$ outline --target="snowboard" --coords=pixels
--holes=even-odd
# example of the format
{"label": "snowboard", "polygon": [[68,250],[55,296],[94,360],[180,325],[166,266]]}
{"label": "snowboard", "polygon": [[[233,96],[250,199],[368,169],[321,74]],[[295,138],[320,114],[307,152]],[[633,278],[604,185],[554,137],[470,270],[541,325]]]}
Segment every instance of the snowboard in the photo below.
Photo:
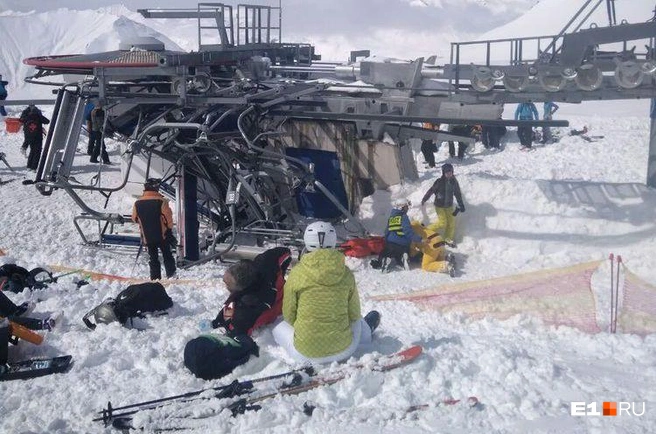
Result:
{"label": "snowboard", "polygon": [[72,363],[72,355],[67,355],[45,359],[33,359],[17,362],[11,362],[4,365],[0,365],[0,381],[5,381],[21,379],[29,379],[56,373],[62,373],[68,370]]}

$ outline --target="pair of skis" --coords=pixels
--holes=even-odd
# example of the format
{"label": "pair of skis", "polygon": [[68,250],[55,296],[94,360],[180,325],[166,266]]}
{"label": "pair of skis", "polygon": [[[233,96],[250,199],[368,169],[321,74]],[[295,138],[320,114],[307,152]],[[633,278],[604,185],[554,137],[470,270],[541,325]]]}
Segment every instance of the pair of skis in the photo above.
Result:
{"label": "pair of skis", "polygon": [[[262,402],[276,396],[295,395],[323,386],[334,384],[347,377],[350,371],[347,369],[318,375],[311,367],[253,380],[236,381],[228,385],[140,403],[113,408],[110,402],[107,408],[99,412],[102,416],[92,420],[104,422],[106,426],[111,423],[114,428],[128,431],[135,428],[132,424],[132,416],[140,411],[154,409],[178,400],[185,402],[208,391],[218,392],[208,398],[229,398],[239,396],[244,397],[206,413],[202,417],[210,417],[228,409],[234,417],[247,411],[259,410]],[[422,352],[422,346],[415,346],[391,355],[379,357],[372,370],[384,372],[406,365],[418,357]],[[273,380],[287,380],[270,391],[258,394],[254,384]],[[441,405],[455,405],[462,400],[447,399],[440,402]],[[470,407],[478,404],[478,398],[470,397],[467,401]],[[408,412],[429,408],[429,405],[410,408]],[[359,363],[355,368],[361,369],[367,366]],[[305,404],[304,409],[307,415],[309,406]],[[166,428],[165,430],[174,430],[177,428]]]}

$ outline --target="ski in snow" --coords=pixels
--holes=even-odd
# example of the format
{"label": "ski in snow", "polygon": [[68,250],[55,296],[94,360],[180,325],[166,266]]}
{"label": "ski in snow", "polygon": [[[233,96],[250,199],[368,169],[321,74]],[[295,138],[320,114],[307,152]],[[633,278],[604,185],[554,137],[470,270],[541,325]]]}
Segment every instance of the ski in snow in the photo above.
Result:
{"label": "ski in snow", "polygon": [[68,355],[45,359],[33,359],[17,362],[11,362],[4,365],[0,365],[0,381],[5,381],[21,379],[28,379],[56,373],[62,373],[67,371],[71,365],[72,361],[72,356]]}
{"label": "ski in snow", "polygon": [[[390,355],[381,356],[371,363],[358,363],[353,366],[345,367],[335,372],[321,373],[303,382],[293,381],[291,385],[287,383],[275,388],[270,392],[256,395],[257,390],[249,390],[249,397],[242,398],[204,414],[202,417],[177,417],[174,419],[195,419],[211,417],[227,409],[235,416],[251,410],[259,410],[261,407],[260,403],[274,397],[289,395],[295,395],[323,386],[331,385],[345,378],[355,369],[370,369],[374,371],[385,372],[405,365],[411,362],[421,355],[423,350],[421,346],[416,345]],[[141,428],[132,426],[132,416],[120,417],[115,414],[112,423],[112,427],[125,431]],[[166,428],[155,429],[155,431],[172,431],[190,428],[168,427]],[[101,417],[93,420],[102,420]]]}

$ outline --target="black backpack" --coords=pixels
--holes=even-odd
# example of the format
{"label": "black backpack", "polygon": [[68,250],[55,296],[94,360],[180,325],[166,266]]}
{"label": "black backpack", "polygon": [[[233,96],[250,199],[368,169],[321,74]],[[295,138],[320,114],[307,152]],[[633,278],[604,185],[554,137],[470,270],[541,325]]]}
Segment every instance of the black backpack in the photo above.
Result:
{"label": "black backpack", "polygon": [[139,317],[144,313],[162,311],[173,307],[173,301],[166,292],[162,284],[158,282],[146,282],[146,283],[131,285],[118,294],[114,301],[114,313],[121,324],[125,324],[130,318]]}
{"label": "black backpack", "polygon": [[47,286],[46,283],[54,281],[52,274],[43,268],[35,268],[29,271],[22,267],[12,264],[5,264],[0,267],[0,278],[6,277],[7,281],[2,290],[4,290],[16,293],[22,292],[26,287],[32,289],[41,289]]}
{"label": "black backpack", "polygon": [[202,335],[190,341],[185,345],[184,354],[184,365],[197,377],[206,380],[220,378],[230,373],[237,367],[247,362],[252,354],[259,358],[259,347],[248,335],[239,335],[232,337],[213,334],[208,335]]}

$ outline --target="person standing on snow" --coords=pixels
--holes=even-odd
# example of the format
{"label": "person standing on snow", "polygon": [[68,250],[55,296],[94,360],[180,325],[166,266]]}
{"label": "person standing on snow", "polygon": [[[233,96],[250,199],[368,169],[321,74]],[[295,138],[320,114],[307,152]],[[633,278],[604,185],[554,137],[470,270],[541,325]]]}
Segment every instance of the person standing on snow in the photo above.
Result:
{"label": "person standing on snow", "polygon": [[[429,227],[437,232],[441,232],[446,243],[451,247],[457,247],[454,241],[455,227],[455,216],[460,212],[465,212],[465,207],[463,201],[459,184],[453,173],[453,166],[447,163],[442,166],[442,174],[425,194],[422,199],[421,203],[422,207],[428,199],[435,194],[434,204],[437,213],[438,221]],[[459,207],[453,209],[454,197]]]}
{"label": "person standing on snow", "polygon": [[[530,121],[535,120],[539,120],[539,114],[534,104],[530,102],[528,103],[522,103],[518,104],[515,114],[515,120]],[[517,132],[521,145],[522,149],[531,149],[533,140],[533,131],[532,126],[525,126],[523,125],[518,127]]]}
{"label": "person standing on snow", "polygon": [[[466,148],[470,145],[466,142],[462,141],[457,142],[458,146],[457,153],[456,155],[455,142],[453,141],[448,141],[449,149],[449,154],[452,159],[456,157],[460,160],[463,160],[465,155]],[[473,125],[454,125],[449,127],[449,131],[454,134],[466,137],[473,137],[474,127]]]}
{"label": "person standing on snow", "polygon": [[[0,101],[2,101],[6,99],[8,95],[6,88],[9,82],[2,80],[2,75],[0,75]],[[0,104],[0,115],[3,116],[7,116],[7,113],[4,106]]]}
{"label": "person standing on snow", "polygon": [[140,225],[142,244],[146,246],[149,256],[150,280],[161,280],[161,265],[159,259],[159,251],[161,250],[167,279],[173,277],[176,271],[176,266],[172,251],[172,246],[178,243],[172,233],[173,223],[172,211],[167,200],[159,193],[160,179],[149,178],[145,183],[143,195],[134,203],[132,214],[132,220]]}
{"label": "person standing on snow", "polygon": [[105,111],[101,103],[99,101],[91,112],[90,115],[90,119],[88,123],[89,128],[90,142],[89,146],[92,150],[90,161],[92,163],[98,163],[98,157],[101,156],[104,164],[111,164],[105,146],[103,135],[105,120]]}
{"label": "person standing on snow", "polygon": [[284,287],[283,306],[283,314],[284,320],[274,327],[273,336],[277,343],[284,348],[289,355],[299,362],[326,363],[344,360],[351,356],[359,345],[371,342],[373,332],[380,323],[380,313],[371,310],[362,320],[359,297],[353,272],[346,266],[344,254],[335,248],[337,241],[335,229],[330,223],[318,221],[307,226],[304,235],[305,246],[308,252],[302,256],[299,263],[291,271]]}
{"label": "person standing on snow", "polygon": [[392,259],[394,259],[398,265],[402,265],[405,270],[409,270],[409,259],[410,247],[412,242],[418,243],[421,242],[421,237],[413,232],[411,224],[407,214],[410,204],[407,199],[396,199],[393,204],[393,208],[390,215],[385,232],[385,246],[380,256],[381,269],[383,273],[390,271]]}
{"label": "person standing on snow", "polygon": [[37,170],[42,149],[42,144],[44,131],[43,124],[49,124],[50,122],[35,105],[30,105],[20,114],[20,120],[23,125],[24,141],[22,147],[22,151],[25,155],[28,147],[30,148],[27,164],[27,168],[35,171]]}
{"label": "person standing on snow", "polygon": [[[553,115],[559,108],[559,106],[552,102],[548,101],[544,102],[543,109],[543,120],[553,120]],[[552,143],[553,141],[553,137],[549,126],[545,126],[541,128],[543,132],[542,142],[543,144]]]}

